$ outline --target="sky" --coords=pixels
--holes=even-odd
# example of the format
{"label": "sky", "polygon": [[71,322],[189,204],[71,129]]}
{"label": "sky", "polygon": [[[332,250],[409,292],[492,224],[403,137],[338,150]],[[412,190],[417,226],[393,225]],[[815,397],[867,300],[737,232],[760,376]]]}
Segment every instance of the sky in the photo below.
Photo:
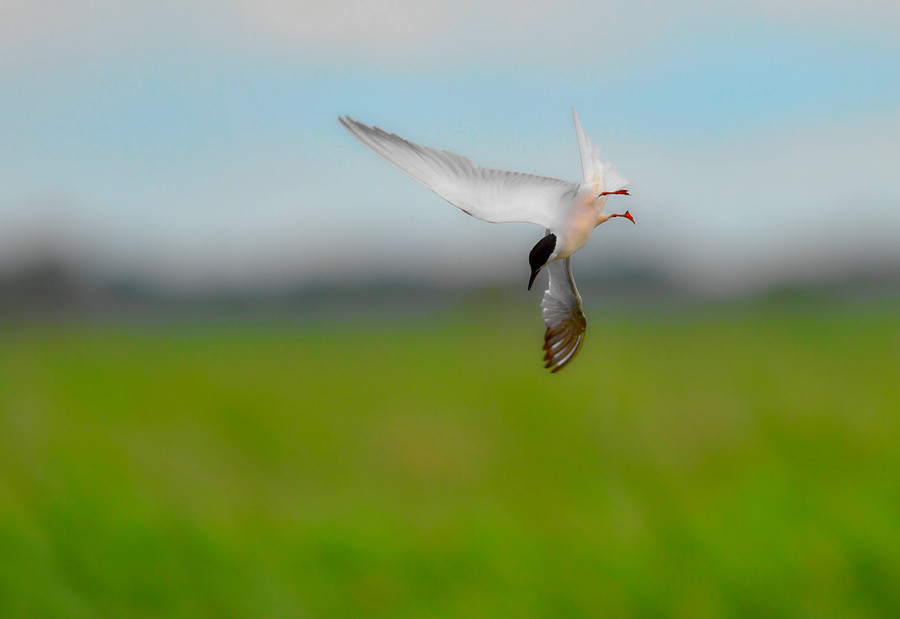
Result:
{"label": "sky", "polygon": [[479,164],[579,181],[580,167],[570,109],[577,108],[585,131],[632,184],[630,197],[611,198],[607,209],[630,209],[638,225],[615,220],[598,228],[573,265],[577,274],[649,264],[698,289],[738,291],[785,281],[851,273],[861,264],[900,264],[900,4],[893,0],[617,1],[476,2],[471,0],[314,2],[303,0],[131,0],[3,0],[0,4],[0,271],[15,268],[47,251],[106,277],[139,276],[185,288],[220,286],[262,287],[334,281],[350,283],[399,276],[455,285],[527,279],[527,253],[543,231],[528,224],[490,225],[468,217],[361,147],[336,121],[344,113],[422,144],[458,152]]}

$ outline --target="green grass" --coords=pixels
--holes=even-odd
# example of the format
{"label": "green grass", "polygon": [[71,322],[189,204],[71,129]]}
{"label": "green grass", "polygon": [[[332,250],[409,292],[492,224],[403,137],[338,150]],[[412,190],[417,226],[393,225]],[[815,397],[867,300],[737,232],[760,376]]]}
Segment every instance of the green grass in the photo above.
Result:
{"label": "green grass", "polygon": [[454,617],[705,616],[863,617],[900,616],[900,311],[890,303],[853,309],[778,311],[762,307],[660,318],[649,315],[592,317],[588,341],[575,364],[555,376],[540,368],[540,320],[531,313],[507,317],[495,308],[466,308],[463,314],[408,324],[217,324],[169,326],[54,325],[0,328],[0,617]]}

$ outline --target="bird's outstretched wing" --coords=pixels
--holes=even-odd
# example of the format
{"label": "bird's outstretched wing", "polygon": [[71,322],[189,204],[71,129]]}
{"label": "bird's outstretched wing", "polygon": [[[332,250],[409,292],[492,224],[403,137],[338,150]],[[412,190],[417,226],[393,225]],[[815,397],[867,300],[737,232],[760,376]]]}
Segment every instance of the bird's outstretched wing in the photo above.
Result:
{"label": "bird's outstretched wing", "polygon": [[576,110],[573,107],[572,111],[582,166],[584,183],[593,183],[594,179],[596,164],[599,160],[599,152],[597,148],[592,145],[590,139],[582,130]]}
{"label": "bird's outstretched wing", "polygon": [[569,258],[549,262],[546,268],[549,274],[549,284],[541,304],[544,323],[546,328],[543,347],[545,366],[554,373],[566,366],[575,356],[583,343],[586,326],[586,321],[583,311],[581,298],[575,286]]}
{"label": "bird's outstretched wing", "polygon": [[578,143],[583,173],[583,182],[587,185],[594,185],[597,191],[617,192],[631,183],[620,174],[612,163],[602,163],[599,158],[599,148],[591,143],[590,139],[582,130],[577,113],[573,107],[572,112]]}
{"label": "bird's outstretched wing", "polygon": [[530,222],[549,228],[555,227],[567,206],[578,192],[579,184],[563,180],[478,166],[468,159],[454,153],[421,146],[376,127],[370,127],[348,117],[340,117],[340,121],[355,137],[381,157],[455,206],[472,216],[491,223],[512,222]]}

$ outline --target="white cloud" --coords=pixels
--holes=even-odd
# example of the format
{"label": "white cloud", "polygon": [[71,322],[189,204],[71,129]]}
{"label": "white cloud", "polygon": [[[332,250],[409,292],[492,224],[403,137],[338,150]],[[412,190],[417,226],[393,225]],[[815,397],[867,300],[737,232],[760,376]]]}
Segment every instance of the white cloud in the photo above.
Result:
{"label": "white cloud", "polygon": [[0,4],[0,68],[24,71],[51,69],[64,70],[74,64],[127,54],[140,55],[149,52],[167,51],[227,37],[234,20],[232,8],[223,9],[213,0],[160,0],[156,2],[146,0],[4,0]]}
{"label": "white cloud", "polygon": [[425,47],[432,41],[445,38],[446,34],[460,27],[460,11],[455,3],[413,0],[355,0],[339,2],[321,2],[317,0],[266,0],[249,2],[239,0],[235,7],[263,32],[292,42],[311,51],[326,50],[335,54],[352,47],[356,51],[374,46],[383,52],[398,53],[407,49]]}
{"label": "white cloud", "polygon": [[[514,2],[510,1],[486,3],[475,0],[439,1],[397,0],[354,0],[327,3],[306,0],[299,3],[288,0],[236,0],[236,5],[261,37],[275,37],[279,44],[295,48],[319,60],[347,62],[370,66],[427,68],[437,63],[443,66],[452,65],[538,62],[568,60],[589,70],[604,50],[611,51],[617,45],[633,49],[635,40],[645,41],[657,33],[662,24],[660,19],[644,20],[637,31],[628,32],[641,13],[625,2],[600,6],[595,3]],[[669,12],[662,2],[656,14]]]}
{"label": "white cloud", "polygon": [[850,7],[844,0],[761,0],[727,5],[709,0],[674,2],[663,0],[600,2],[593,0],[541,0],[525,3],[508,0],[486,3],[479,0],[247,0],[118,0],[4,0],[0,5],[0,60],[6,64],[42,62],[63,65],[86,58],[144,50],[157,51],[205,44],[272,47],[299,54],[304,61],[326,64],[336,62],[369,67],[426,69],[434,65],[567,63],[588,73],[615,70],[624,57],[631,61],[669,40],[732,22],[784,23],[800,29],[828,29],[832,36],[875,37],[895,46],[895,33],[900,24],[900,4],[894,0],[858,0]]}
{"label": "white cloud", "polygon": [[542,0],[526,3],[507,1],[485,3],[475,0],[349,0],[325,3],[314,0],[235,0],[235,5],[250,27],[258,29],[257,36],[273,37],[282,45],[291,46],[322,61],[351,61],[364,66],[412,67],[425,68],[432,64],[453,65],[476,63],[530,64],[565,63],[588,72],[613,70],[624,56],[631,60],[671,38],[689,37],[693,30],[721,27],[731,21],[741,23],[784,24],[806,30],[823,29],[858,37],[881,37],[894,45],[896,27],[900,25],[900,4],[892,0],[861,0],[850,7],[843,0],[762,0],[728,5],[709,0],[627,2],[599,2],[595,0]]}

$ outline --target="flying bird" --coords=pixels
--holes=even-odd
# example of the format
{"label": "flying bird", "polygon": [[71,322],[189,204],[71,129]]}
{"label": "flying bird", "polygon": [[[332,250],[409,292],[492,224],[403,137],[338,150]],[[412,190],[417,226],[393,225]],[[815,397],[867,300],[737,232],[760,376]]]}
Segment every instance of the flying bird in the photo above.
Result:
{"label": "flying bird", "polygon": [[467,158],[448,151],[424,147],[376,127],[370,127],[349,117],[339,117],[340,122],[354,137],[397,168],[467,214],[490,223],[523,222],[538,224],[545,229],[545,236],[537,242],[529,254],[530,275],[528,286],[529,291],[538,273],[545,267],[549,274],[549,282],[541,303],[545,332],[543,348],[545,367],[555,373],[571,362],[583,344],[586,325],[581,299],[574,282],[570,259],[573,254],[584,246],[594,228],[614,217],[623,217],[634,223],[631,213],[604,213],[607,195],[629,195],[625,187],[630,184],[612,165],[599,161],[599,152],[582,130],[577,113],[573,108],[573,116],[580,154],[583,178],[581,183],[528,174],[478,166]]}

